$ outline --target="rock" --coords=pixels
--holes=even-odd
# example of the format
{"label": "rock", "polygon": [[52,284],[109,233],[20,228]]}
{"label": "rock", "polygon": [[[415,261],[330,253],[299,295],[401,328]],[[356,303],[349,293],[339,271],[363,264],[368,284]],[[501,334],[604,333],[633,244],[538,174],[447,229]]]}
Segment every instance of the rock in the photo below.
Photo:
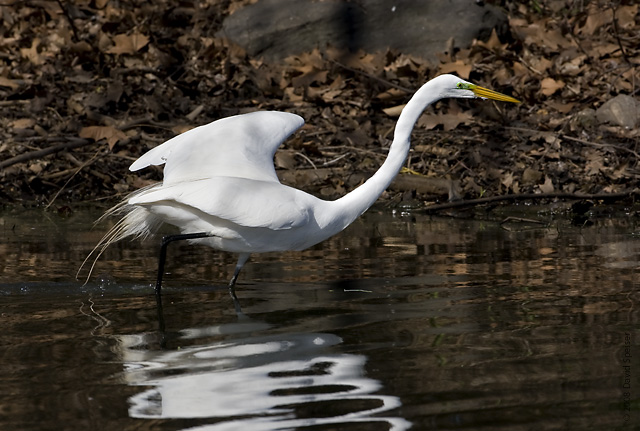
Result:
{"label": "rock", "polygon": [[596,111],[590,108],[586,108],[576,114],[570,121],[570,126],[572,131],[592,128],[597,122],[596,115]]}
{"label": "rock", "polygon": [[488,37],[492,29],[506,23],[506,18],[496,7],[466,0],[360,0],[356,2],[304,0],[261,0],[237,11],[225,19],[222,29],[217,35],[226,38],[243,47],[251,56],[261,56],[269,60],[276,60],[318,48],[323,49],[328,45],[353,51],[360,49],[372,52],[393,48],[405,53],[432,60],[436,53],[446,51],[449,38],[453,38],[457,47],[468,47],[474,38]]}
{"label": "rock", "polygon": [[619,95],[605,103],[599,108],[596,111],[596,117],[599,122],[623,127],[629,129],[635,128],[638,123],[640,111],[638,103],[633,97],[626,95]]}

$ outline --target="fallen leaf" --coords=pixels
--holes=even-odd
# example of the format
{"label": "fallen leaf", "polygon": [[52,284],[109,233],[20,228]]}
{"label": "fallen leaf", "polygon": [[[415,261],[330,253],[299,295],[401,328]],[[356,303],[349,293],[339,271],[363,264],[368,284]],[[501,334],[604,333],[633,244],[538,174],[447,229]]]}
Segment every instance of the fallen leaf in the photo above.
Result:
{"label": "fallen leaf", "polygon": [[113,54],[134,54],[148,44],[150,38],[140,33],[134,33],[130,35],[124,34],[120,34],[113,37],[114,46],[105,51],[106,53]]}
{"label": "fallen leaf", "polygon": [[513,185],[514,181],[514,176],[512,172],[507,172],[501,180],[501,182],[508,190]]}
{"label": "fallen leaf", "polygon": [[288,100],[293,103],[295,103],[302,102],[304,98],[303,97],[302,95],[299,95],[295,93],[295,88],[293,87],[287,87],[289,88],[285,88],[284,92],[285,96],[284,100]]}
{"label": "fallen leaf", "polygon": [[30,48],[21,48],[20,53],[23,57],[28,59],[32,64],[37,66],[42,65],[44,61],[43,57],[39,54],[38,50],[38,46],[40,45],[41,40],[38,38],[34,38]]}
{"label": "fallen leaf", "polygon": [[530,66],[534,69],[539,73],[543,75],[548,73],[548,71],[553,64],[552,61],[543,57],[533,57],[529,60]]}
{"label": "fallen leaf", "polygon": [[110,126],[89,126],[81,129],[79,133],[79,136],[86,139],[94,139],[95,141],[99,141],[105,138],[110,149],[112,149],[118,141],[126,139],[127,135],[122,131]]}
{"label": "fallen leaf", "polygon": [[636,26],[635,21],[638,14],[639,4],[627,6],[620,6],[616,11],[616,17],[618,25],[622,28],[627,29],[631,29]]}
{"label": "fallen leaf", "polygon": [[45,162],[41,161],[37,161],[29,164],[28,169],[33,173],[37,175],[41,173],[44,169],[46,165]]}
{"label": "fallen leaf", "polygon": [[560,113],[565,114],[569,113],[570,112],[575,108],[577,104],[575,103],[568,103],[561,101],[550,100],[546,102],[545,101],[545,106],[549,106],[552,109]]}
{"label": "fallen leaf", "polygon": [[607,23],[612,22],[612,15],[610,9],[599,10],[595,11],[592,9],[585,22],[584,26],[580,27],[579,34],[594,35],[597,30],[602,26]]}
{"label": "fallen leaf", "polygon": [[321,96],[322,100],[326,103],[330,103],[331,102],[335,99],[342,94],[342,90],[336,90],[338,89],[334,90],[330,90],[325,92],[321,92]]}
{"label": "fallen leaf", "polygon": [[558,90],[564,87],[565,83],[559,80],[557,81],[551,78],[546,78],[541,81],[541,91],[545,96],[549,96],[553,94]]}
{"label": "fallen leaf", "polygon": [[326,82],[327,78],[328,71],[324,70],[319,70],[314,67],[309,67],[300,75],[292,78],[291,82],[294,87],[307,87],[314,83],[318,83],[322,84]]}
{"label": "fallen leaf", "polygon": [[601,58],[608,56],[615,52],[619,50],[619,46],[614,43],[602,43],[595,46],[589,51],[590,55]]}
{"label": "fallen leaf", "polygon": [[543,184],[539,185],[539,188],[542,193],[552,193],[554,190],[554,186],[552,181],[550,177],[546,176],[545,177],[545,181]]}
{"label": "fallen leaf", "polygon": [[467,123],[469,121],[474,117],[470,113],[466,112],[462,112],[451,114],[451,113],[431,115],[425,115],[418,121],[418,125],[430,130],[442,124],[444,131],[449,131],[455,129],[458,125]]}
{"label": "fallen leaf", "polygon": [[601,154],[595,151],[589,151],[586,155],[587,161],[585,165],[585,173],[588,177],[599,174],[604,168],[604,164],[603,163]]}
{"label": "fallen leaf", "polygon": [[289,150],[279,150],[274,157],[274,163],[277,168],[289,169],[295,169],[296,164],[295,157],[295,151]]}
{"label": "fallen leaf", "polygon": [[293,55],[284,60],[294,68],[304,73],[305,72],[312,69],[322,69],[326,66],[319,50],[317,48],[312,51],[308,53],[304,53],[294,56]]}
{"label": "fallen leaf", "polygon": [[506,43],[502,44],[497,35],[496,29],[494,28],[490,36],[489,40],[486,42],[481,41],[477,41],[476,44],[491,50],[498,51],[502,51],[509,45]]}
{"label": "fallen leaf", "polygon": [[28,129],[33,127],[36,123],[34,119],[30,118],[20,118],[22,119],[17,119],[11,122],[11,126],[15,129]]}
{"label": "fallen leaf", "polygon": [[469,77],[472,67],[470,64],[466,64],[460,60],[456,60],[458,61],[443,64],[439,65],[439,73],[443,74],[450,73],[456,73],[460,78],[465,79],[469,79]]}
{"label": "fallen leaf", "polygon": [[13,90],[19,89],[20,85],[14,80],[12,80],[4,77],[0,77],[0,87],[7,87]]}
{"label": "fallen leaf", "polygon": [[383,109],[383,112],[387,115],[391,117],[399,117],[399,116],[406,105],[407,104],[401,104],[403,105],[399,105]]}
{"label": "fallen leaf", "polygon": [[419,72],[420,67],[417,60],[405,54],[399,56],[390,64],[384,67],[385,71],[394,73],[398,76],[407,77],[416,76]]}
{"label": "fallen leaf", "polygon": [[527,167],[524,171],[522,175],[522,183],[525,184],[536,184],[542,178],[542,174],[539,170],[529,167]]}
{"label": "fallen leaf", "polygon": [[180,134],[184,133],[194,128],[195,127],[191,125],[179,124],[172,127],[171,126],[171,131],[177,135]]}
{"label": "fallen leaf", "polygon": [[616,168],[610,176],[613,180],[619,180],[626,177],[628,174],[629,168],[628,170],[628,165],[626,162]]}
{"label": "fallen leaf", "polygon": [[550,30],[548,29],[539,35],[541,43],[548,47],[553,51],[557,51],[560,47],[567,48],[571,46],[572,42],[568,39],[558,30]]}

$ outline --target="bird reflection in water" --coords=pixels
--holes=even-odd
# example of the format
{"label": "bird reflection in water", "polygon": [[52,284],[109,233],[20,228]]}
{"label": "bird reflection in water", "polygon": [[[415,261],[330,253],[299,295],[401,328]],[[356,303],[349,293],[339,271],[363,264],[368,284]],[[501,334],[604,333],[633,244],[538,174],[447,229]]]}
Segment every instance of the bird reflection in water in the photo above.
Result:
{"label": "bird reflection in water", "polygon": [[[341,337],[326,333],[300,333],[238,338],[198,345],[192,345],[175,350],[144,350],[150,341],[151,334],[127,335],[120,337],[125,368],[124,379],[129,385],[144,387],[143,391],[129,398],[129,415],[136,418],[151,419],[200,419],[210,423],[192,428],[199,430],[240,429],[262,430],[273,429],[288,429],[329,424],[385,423],[393,430],[409,429],[410,424],[406,419],[386,415],[402,405],[399,397],[378,394],[383,388],[380,382],[367,376],[365,370],[366,356],[346,353],[336,353],[334,347],[342,343]],[[237,323],[181,330],[176,341],[188,344],[226,335],[262,331],[268,328],[267,324],[249,320]]]}

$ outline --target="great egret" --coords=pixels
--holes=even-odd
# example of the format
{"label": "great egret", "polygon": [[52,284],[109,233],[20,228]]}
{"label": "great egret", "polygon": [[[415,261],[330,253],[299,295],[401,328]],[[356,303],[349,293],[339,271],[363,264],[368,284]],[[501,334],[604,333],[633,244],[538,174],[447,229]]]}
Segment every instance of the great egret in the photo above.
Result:
{"label": "great egret", "polygon": [[235,301],[234,286],[240,271],[252,253],[306,249],[342,231],[371,206],[389,185],[402,167],[410,148],[410,135],[417,120],[425,108],[435,101],[445,98],[484,98],[519,103],[515,98],[475,85],[447,73],[430,80],[419,89],[403,109],[396,124],[394,138],[385,161],[373,176],[353,191],[334,201],[323,200],[279,182],[273,163],[274,154],[281,143],[305,123],[300,116],[287,112],[261,111],[224,118],[181,134],[150,150],[134,162],[129,169],[135,171],[154,165],[165,165],[163,182],[137,191],[105,214],[124,213],[123,217],[104,237],[87,258],[99,249],[97,259],[107,246],[126,237],[146,237],[164,223],[177,227],[183,234],[165,237],[162,242],[156,287],[159,296],[167,247],[171,241],[185,239],[192,243],[207,245],[215,249],[239,254],[238,261],[229,284],[230,292]]}

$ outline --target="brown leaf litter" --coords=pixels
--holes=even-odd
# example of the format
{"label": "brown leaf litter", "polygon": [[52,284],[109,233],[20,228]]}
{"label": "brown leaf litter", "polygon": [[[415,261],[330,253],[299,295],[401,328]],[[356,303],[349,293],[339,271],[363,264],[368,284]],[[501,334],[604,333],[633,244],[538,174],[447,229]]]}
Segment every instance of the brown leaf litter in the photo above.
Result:
{"label": "brown leaf litter", "polygon": [[308,123],[284,145],[275,162],[284,181],[323,197],[333,198],[356,187],[381,165],[392,138],[394,122],[411,92],[437,73],[452,73],[523,100],[522,106],[476,101],[441,101],[422,116],[413,135],[413,148],[402,173],[383,198],[391,201],[415,194],[421,202],[445,201],[452,197],[471,198],[528,193],[624,193],[639,189],[638,129],[600,122],[593,112],[617,94],[637,95],[640,80],[639,5],[632,1],[528,2],[496,1],[509,15],[509,28],[496,31],[485,41],[476,41],[471,47],[444,53],[434,62],[394,52],[346,53],[331,48],[295,55],[276,65],[246,55],[243,50],[213,36],[225,16],[248,1],[178,2],[174,0],[120,2],[77,0],[69,2],[24,2],[5,0],[0,7],[0,124],[0,200],[6,204],[43,204],[115,201],[143,184],[162,179],[159,168],[131,174],[126,167],[137,157],[175,134],[225,116],[261,109],[284,110],[301,114]]}

